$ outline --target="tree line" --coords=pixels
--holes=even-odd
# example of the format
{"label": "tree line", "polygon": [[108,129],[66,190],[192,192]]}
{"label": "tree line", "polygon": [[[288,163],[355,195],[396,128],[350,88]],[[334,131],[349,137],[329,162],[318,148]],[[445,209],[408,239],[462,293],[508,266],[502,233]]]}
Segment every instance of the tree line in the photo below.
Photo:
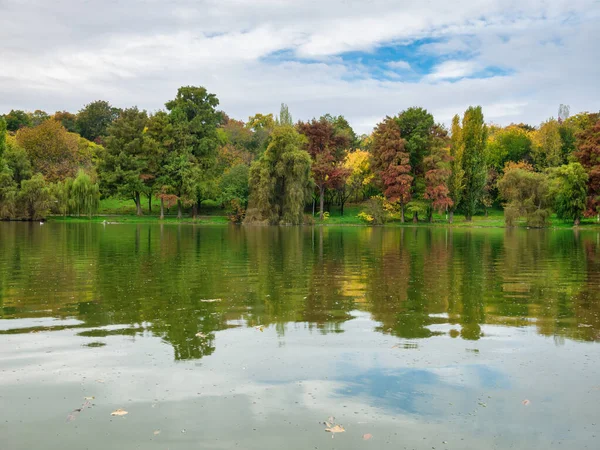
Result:
{"label": "tree line", "polygon": [[50,115],[38,109],[32,113],[14,109],[0,118],[0,219],[41,219],[51,214],[93,215],[103,197],[132,200],[138,215],[151,211],[153,198],[160,202],[160,218],[174,207],[179,218],[186,214],[196,217],[208,199],[224,208],[235,222],[274,224],[299,224],[313,221],[315,214],[323,221],[334,204],[343,216],[346,203],[364,203],[360,218],[370,224],[381,224],[394,215],[401,221],[432,221],[434,212],[446,214],[450,223],[458,212],[468,221],[494,207],[503,207],[508,226],[521,222],[537,227],[548,225],[551,214],[578,224],[582,217],[600,214],[600,113],[582,113],[570,116],[568,107],[561,105],[558,116],[535,127],[523,123],[501,127],[485,122],[482,107],[469,107],[462,116],[455,115],[449,130],[422,107],[409,107],[395,116],[384,118],[371,133],[358,136],[344,117],[327,114],[311,120],[294,122],[287,105],[282,105],[279,115],[257,113],[245,122],[231,118],[219,108],[218,98],[203,87],[183,86],[162,110],[152,113],[133,107],[119,110],[105,101],[91,102],[75,114],[64,111]]}

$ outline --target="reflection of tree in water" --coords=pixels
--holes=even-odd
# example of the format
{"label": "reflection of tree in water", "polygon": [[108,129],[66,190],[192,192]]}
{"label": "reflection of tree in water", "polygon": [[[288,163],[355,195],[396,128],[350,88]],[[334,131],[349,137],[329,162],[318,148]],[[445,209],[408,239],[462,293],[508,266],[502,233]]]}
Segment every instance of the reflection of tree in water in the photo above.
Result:
{"label": "reflection of tree in water", "polygon": [[0,255],[0,317],[48,317],[80,319],[91,329],[123,324],[128,333],[151,332],[173,346],[176,360],[199,358],[215,351],[215,333],[236,324],[275,326],[281,337],[293,323],[323,332],[342,332],[354,309],[369,312],[378,324],[375,330],[408,339],[429,337],[440,330],[469,339],[479,339],[482,324],[506,326],[535,325],[539,334],[582,340],[600,340],[600,241],[598,232],[502,230],[475,230],[410,228],[263,227],[206,227],[167,225],[101,225],[91,224],[50,224],[44,227],[27,224],[1,224]]}

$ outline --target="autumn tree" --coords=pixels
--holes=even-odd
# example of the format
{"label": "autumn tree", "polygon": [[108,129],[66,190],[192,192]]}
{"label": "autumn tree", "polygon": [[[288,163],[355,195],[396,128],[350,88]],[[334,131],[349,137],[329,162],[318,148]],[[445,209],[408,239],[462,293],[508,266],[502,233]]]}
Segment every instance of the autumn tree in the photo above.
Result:
{"label": "autumn tree", "polygon": [[487,137],[487,128],[485,124],[481,107],[469,107],[464,114],[461,133],[462,157],[462,165],[464,190],[462,196],[462,204],[464,209],[466,221],[470,221],[482,199],[486,182],[487,171],[485,161],[485,148]]}
{"label": "autumn tree", "polygon": [[455,210],[462,200],[464,188],[463,152],[462,131],[459,115],[454,115],[452,122],[450,148],[450,173],[448,181],[448,195],[453,204],[449,208],[449,214],[448,221],[452,223]]}
{"label": "autumn tree", "polygon": [[533,160],[537,169],[541,170],[552,167],[556,167],[564,163],[563,159],[562,142],[560,132],[560,125],[558,121],[554,119],[550,119],[540,125],[539,129],[532,133],[532,142],[533,140],[532,154]]}
{"label": "autumn tree", "polygon": [[349,173],[344,166],[344,162],[347,152],[347,147],[350,143],[346,134],[338,132],[330,121],[323,118],[319,120],[313,119],[310,123],[299,122],[298,127],[299,132],[307,137],[306,142],[305,149],[312,158],[312,171],[313,179],[319,191],[319,209],[320,219],[323,221],[325,191],[326,189],[340,186],[345,184],[345,180]]}
{"label": "autumn tree", "polygon": [[98,100],[84,106],[77,114],[76,129],[81,136],[91,141],[100,141],[107,134],[109,126],[117,119],[120,113],[119,109],[112,106],[106,101]]}
{"label": "autumn tree", "polygon": [[349,152],[344,163],[345,168],[349,171],[349,175],[346,179],[346,188],[344,194],[349,197],[353,196],[356,202],[361,195],[364,199],[364,193],[366,188],[372,181],[374,176],[371,170],[371,160],[369,152],[357,149],[351,152]]}
{"label": "autumn tree", "polygon": [[292,224],[298,225],[303,223],[303,210],[306,202],[310,197],[313,186],[310,176],[311,166],[311,157],[304,149],[306,138],[297,132],[293,126],[277,126],[273,131],[269,144],[264,154],[251,165],[249,180],[250,191],[248,207],[245,223]]}
{"label": "autumn tree", "polygon": [[399,204],[401,213],[401,222],[405,221],[405,206],[411,199],[411,187],[413,178],[411,174],[410,157],[405,148],[405,142],[400,133],[400,126],[396,120],[388,116],[384,121],[378,124],[373,134],[373,141],[371,149],[372,159],[371,164],[381,183],[387,200]]}
{"label": "autumn tree", "polygon": [[587,204],[586,215],[590,216],[596,213],[600,219],[600,117],[593,125],[589,125],[584,131],[579,132],[577,150],[574,155],[585,169],[588,175],[587,198]]}
{"label": "autumn tree", "polygon": [[124,109],[116,120],[109,126],[105,140],[106,155],[99,165],[101,187],[105,193],[133,200],[136,206],[136,212],[138,216],[142,215],[141,196],[145,189],[145,185],[142,175],[147,172],[147,159],[146,148],[144,144],[144,133],[148,120],[147,111],[141,111],[136,107]]}
{"label": "autumn tree", "polygon": [[44,111],[40,109],[36,110],[32,113],[30,113],[31,122],[31,126],[35,127],[50,119],[50,115]]}
{"label": "autumn tree", "polygon": [[58,122],[54,120],[48,120],[33,128],[21,128],[16,135],[17,142],[26,152],[34,171],[43,174],[46,180],[51,182],[75,175],[80,163],[78,151],[79,147],[78,136],[69,132]]}
{"label": "autumn tree", "polygon": [[451,199],[448,185],[452,172],[451,164],[452,160],[447,143],[447,131],[437,124],[432,131],[432,146],[428,155],[423,158],[425,185],[425,191],[423,197],[430,202],[428,209],[428,221],[432,222],[432,215],[433,211],[441,212],[446,211],[454,205],[453,200]]}
{"label": "autumn tree", "polygon": [[0,116],[0,159],[2,159],[6,146],[7,126],[6,122],[4,118]]}
{"label": "autumn tree", "polygon": [[571,163],[550,170],[551,186],[550,192],[554,205],[554,209],[559,219],[572,220],[575,226],[579,225],[582,216],[586,208],[588,176],[583,166],[578,163]]}

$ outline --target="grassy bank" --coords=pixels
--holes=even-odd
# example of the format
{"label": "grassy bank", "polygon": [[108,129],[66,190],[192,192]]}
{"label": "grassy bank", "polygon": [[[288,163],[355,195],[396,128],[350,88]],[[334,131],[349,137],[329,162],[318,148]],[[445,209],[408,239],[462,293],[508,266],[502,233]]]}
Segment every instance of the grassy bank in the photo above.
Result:
{"label": "grassy bank", "polygon": [[[159,220],[160,205],[157,199],[153,199],[151,211],[147,201],[142,204],[144,215],[137,217],[134,202],[130,200],[103,199],[97,215],[92,217],[53,216],[48,219],[57,222],[100,222],[137,223],[182,223],[216,225],[228,224],[228,220],[225,210],[211,201],[204,202],[197,218],[193,220],[189,215],[189,211],[185,211],[184,217],[178,220],[176,216],[176,207],[165,211],[166,216],[163,220]],[[487,216],[482,214],[474,217],[471,222],[466,222],[463,215],[455,215],[453,224],[449,224],[445,214],[434,214],[432,223],[422,220],[417,223],[413,223],[410,217],[403,225],[398,217],[394,217],[384,226],[411,226],[468,228],[477,227],[505,227],[503,211],[498,209],[490,209]],[[345,207],[343,216],[339,207],[332,207],[326,220],[321,221],[318,217],[318,211],[315,215],[315,225],[333,225],[366,226],[366,224],[359,219],[358,214],[365,209],[363,204],[350,204]],[[559,220],[554,214],[551,218],[550,228],[573,228],[573,223]],[[593,218],[582,220],[580,228],[600,228],[600,224]],[[519,227],[526,227],[526,223],[520,222]]]}

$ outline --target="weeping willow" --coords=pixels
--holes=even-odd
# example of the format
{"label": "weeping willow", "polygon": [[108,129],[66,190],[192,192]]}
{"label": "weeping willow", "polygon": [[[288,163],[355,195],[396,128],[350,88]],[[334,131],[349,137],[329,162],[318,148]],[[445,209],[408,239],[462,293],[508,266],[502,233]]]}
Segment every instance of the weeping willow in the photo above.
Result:
{"label": "weeping willow", "polygon": [[83,214],[90,217],[98,210],[100,197],[99,186],[97,183],[93,183],[91,177],[82,170],[80,170],[71,185],[70,190],[71,211],[79,216]]}
{"label": "weeping willow", "polygon": [[295,225],[303,223],[303,213],[304,207],[312,192],[313,184],[310,176],[311,162],[310,156],[306,151],[301,150],[304,139],[291,125],[277,127],[273,132],[270,142],[264,154],[251,167],[249,180],[250,186],[249,206],[246,216],[245,223],[261,223],[274,225],[278,224]]}

